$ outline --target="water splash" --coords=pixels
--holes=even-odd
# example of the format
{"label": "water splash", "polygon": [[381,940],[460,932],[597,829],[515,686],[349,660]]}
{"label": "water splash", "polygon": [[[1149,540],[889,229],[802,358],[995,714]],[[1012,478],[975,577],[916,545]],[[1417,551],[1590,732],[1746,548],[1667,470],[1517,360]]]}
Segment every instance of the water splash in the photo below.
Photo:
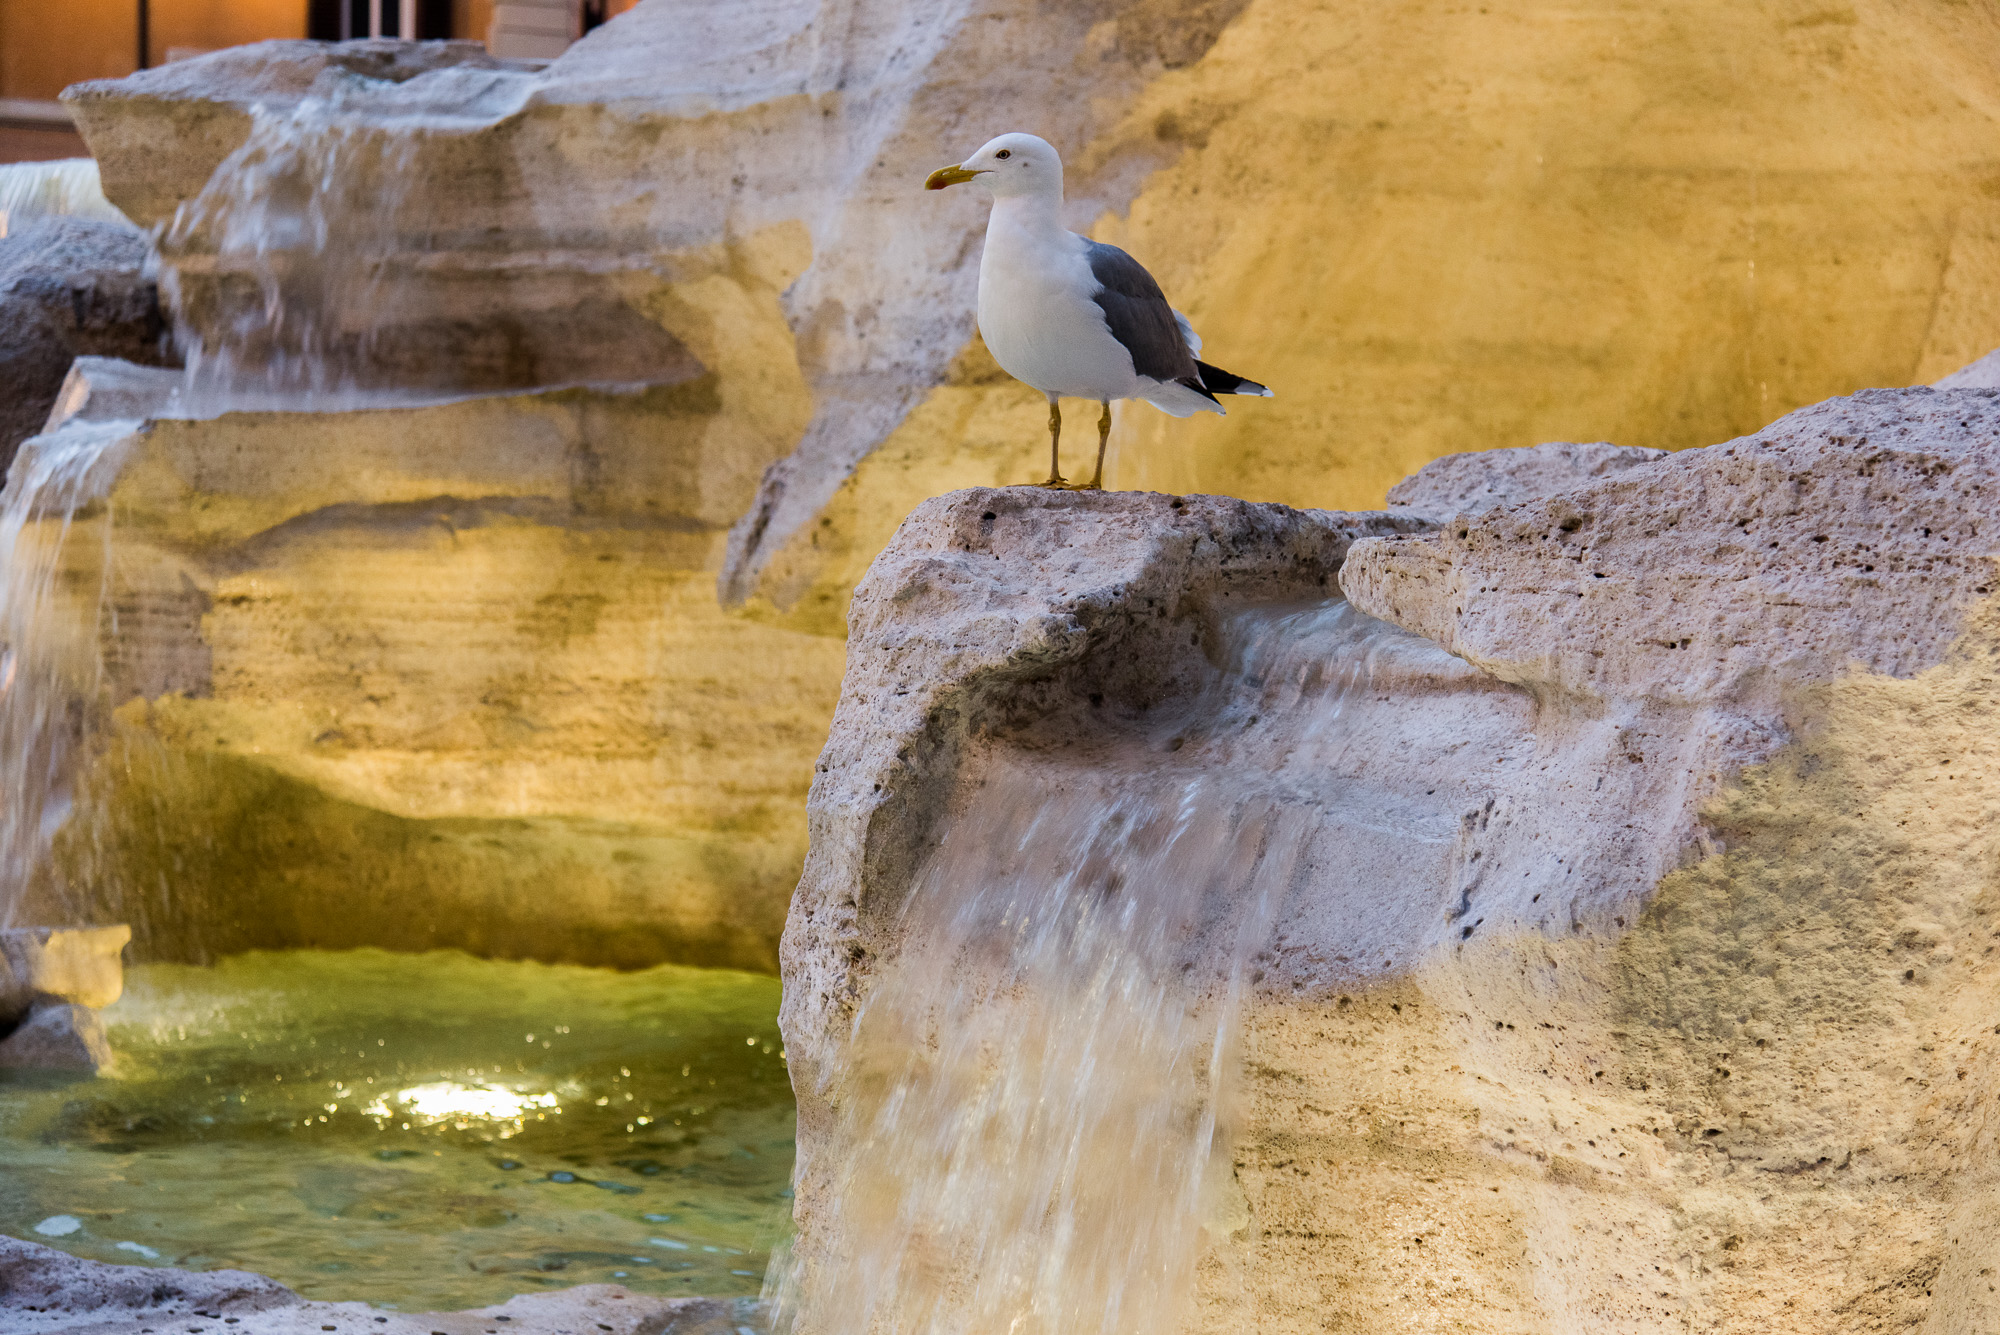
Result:
{"label": "water splash", "polygon": [[131,225],[125,215],[108,201],[102,191],[98,167],[94,159],[84,158],[0,164],[0,238],[32,219],[52,215],[66,215]]}
{"label": "water splash", "polygon": [[[80,751],[103,680],[98,624],[104,604],[101,589],[82,599],[63,598],[66,550],[78,517],[107,494],[126,457],[137,422],[80,422],[23,443],[0,494],[0,927],[15,927],[23,894],[67,815]],[[99,580],[110,563],[95,562]]]}
{"label": "water splash", "polygon": [[187,370],[186,398],[191,405],[287,404],[337,407],[363,403],[369,389],[394,388],[402,382],[400,349],[386,344],[382,333],[417,317],[395,269],[407,233],[423,231],[421,220],[411,216],[421,134],[370,114],[367,101],[338,85],[283,112],[254,109],[251,134],[219,167],[197,197],[181,205],[159,241],[161,294],[172,310]]}
{"label": "water splash", "polygon": [[[1075,766],[1025,750],[1000,749],[943,833],[903,912],[901,942],[872,981],[827,1096],[836,1124],[815,1151],[839,1166],[813,1227],[826,1246],[775,1264],[766,1294],[781,1329],[833,1335],[1133,1335],[1177,1329],[1188,1304],[1206,1227],[1232,1189],[1228,1154],[1241,1017],[1256,965],[1319,818],[1308,786],[1287,780],[1288,766],[1315,768],[1346,729],[1350,703],[1368,690],[1377,661],[1411,637],[1338,603],[1247,611],[1222,623],[1224,669],[1167,723],[1175,737],[1151,738],[1138,763]],[[1273,738],[1291,749],[1273,766]]]}

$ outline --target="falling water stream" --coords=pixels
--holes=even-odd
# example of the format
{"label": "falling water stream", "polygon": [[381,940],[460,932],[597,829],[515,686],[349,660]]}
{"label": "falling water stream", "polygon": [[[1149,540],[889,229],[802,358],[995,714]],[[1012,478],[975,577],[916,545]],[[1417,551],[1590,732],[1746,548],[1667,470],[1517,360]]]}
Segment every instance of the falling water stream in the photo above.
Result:
{"label": "falling water stream", "polygon": [[1374,655],[1411,637],[1338,603],[1247,611],[1224,624],[1228,668],[1192,702],[1159,721],[1172,731],[1115,767],[1003,747],[956,810],[903,910],[901,941],[863,1000],[843,1066],[831,1076],[836,1129],[816,1151],[839,1166],[814,1257],[781,1262],[767,1288],[781,1324],[821,1335],[1132,1335],[1176,1329],[1188,1303],[1206,1229],[1232,1213],[1229,1152],[1241,1018],[1257,963],[1316,824],[1315,798],[1288,780],[1293,767],[1315,767],[1341,745],[1342,717],[1368,686]]}
{"label": "falling water stream", "polygon": [[37,438],[22,447],[0,492],[0,928],[15,927],[26,887],[70,811],[71,792],[89,718],[97,704],[102,668],[98,645],[102,597],[61,598],[65,550],[80,512],[102,499],[123,460],[134,422],[75,423],[66,431]]}

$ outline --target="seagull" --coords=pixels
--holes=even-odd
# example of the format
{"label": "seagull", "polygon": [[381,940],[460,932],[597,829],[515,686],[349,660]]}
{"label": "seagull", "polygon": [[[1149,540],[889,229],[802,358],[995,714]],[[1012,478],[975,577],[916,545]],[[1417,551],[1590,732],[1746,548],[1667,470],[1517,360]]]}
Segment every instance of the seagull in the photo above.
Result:
{"label": "seagull", "polygon": [[[983,339],[1002,369],[1047,396],[1052,470],[1042,487],[1100,491],[1113,399],[1142,399],[1176,418],[1202,410],[1222,414],[1219,393],[1271,397],[1269,388],[1196,359],[1202,344],[1186,317],[1169,305],[1155,279],[1126,251],[1070,232],[1062,226],[1063,168],[1057,149],[1036,135],[1015,132],[996,137],[963,162],[934,171],[924,184],[931,191],[979,179],[994,197],[978,279],[978,323]],[[1059,395],[1095,399],[1102,404],[1096,473],[1090,482],[1072,487],[1061,475]]]}

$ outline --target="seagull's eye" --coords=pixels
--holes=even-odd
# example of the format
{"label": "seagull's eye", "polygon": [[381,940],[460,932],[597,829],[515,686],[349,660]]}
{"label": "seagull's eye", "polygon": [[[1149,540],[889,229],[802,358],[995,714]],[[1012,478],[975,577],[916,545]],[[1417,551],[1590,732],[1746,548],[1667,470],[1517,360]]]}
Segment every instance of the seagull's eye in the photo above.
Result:
{"label": "seagull's eye", "polygon": [[997,159],[1007,159],[1011,157],[1011,150],[1003,150],[998,151],[995,155]]}

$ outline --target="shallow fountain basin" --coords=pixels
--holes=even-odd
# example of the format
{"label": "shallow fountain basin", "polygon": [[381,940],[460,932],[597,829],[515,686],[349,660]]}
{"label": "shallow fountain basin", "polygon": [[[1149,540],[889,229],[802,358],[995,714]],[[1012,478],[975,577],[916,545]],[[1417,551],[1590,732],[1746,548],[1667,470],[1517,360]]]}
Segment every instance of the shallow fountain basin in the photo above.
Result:
{"label": "shallow fountain basin", "polygon": [[668,966],[637,972],[477,960],[451,951],[414,955],[362,950],[253,952],[207,967],[144,964],[131,970],[125,997],[103,1013],[118,1057],[114,1075],[81,1080],[14,1072],[0,1079],[0,1231],[110,1262],[258,1270],[315,1299],[366,1301],[402,1310],[465,1308],[544,1288],[611,1281],[643,1293],[737,1295],[757,1292],[769,1252],[788,1226],[794,1107],[775,1024],[779,983],[759,975]]}

